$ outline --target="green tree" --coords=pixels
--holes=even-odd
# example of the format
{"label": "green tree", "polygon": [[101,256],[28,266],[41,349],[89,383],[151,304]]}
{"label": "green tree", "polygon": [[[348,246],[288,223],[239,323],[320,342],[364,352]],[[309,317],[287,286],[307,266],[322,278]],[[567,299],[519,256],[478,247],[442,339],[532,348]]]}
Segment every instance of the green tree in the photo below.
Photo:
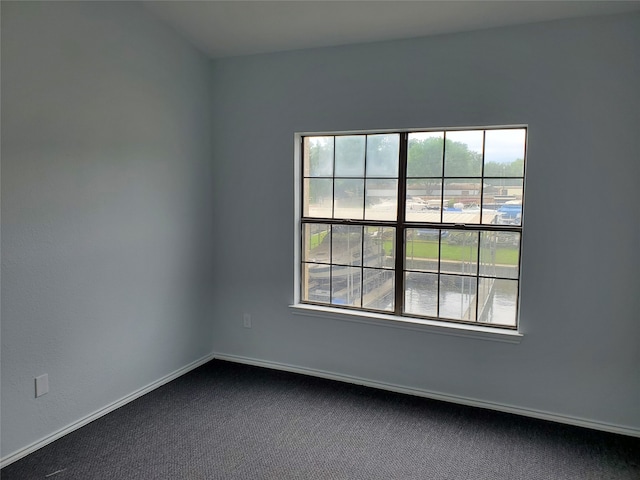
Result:
{"label": "green tree", "polygon": [[471,151],[465,143],[448,140],[444,143],[442,137],[432,137],[424,139],[411,139],[408,146],[407,173],[408,177],[438,177],[442,175],[443,161],[444,152],[445,173],[447,177],[475,177],[480,176],[482,169],[482,157],[480,153]]}
{"label": "green tree", "polygon": [[410,139],[408,146],[407,173],[407,177],[439,177],[442,173],[443,139],[435,137],[422,140],[414,138]]}
{"label": "green tree", "polygon": [[447,177],[481,176],[482,168],[482,155],[469,149],[465,143],[447,140],[445,144],[443,137],[429,137],[423,139],[411,138],[408,145],[407,160],[408,191],[417,196],[440,196],[442,186],[443,162],[445,166],[445,173]]}
{"label": "green tree", "polygon": [[485,163],[484,172],[484,177],[522,177],[524,172],[524,159],[517,159],[510,163],[489,162]]}
{"label": "green tree", "polygon": [[445,170],[444,172],[447,177],[466,177],[464,176],[475,177],[480,176],[482,172],[482,157],[481,153],[469,150],[467,145],[463,143],[447,140],[445,147]]}

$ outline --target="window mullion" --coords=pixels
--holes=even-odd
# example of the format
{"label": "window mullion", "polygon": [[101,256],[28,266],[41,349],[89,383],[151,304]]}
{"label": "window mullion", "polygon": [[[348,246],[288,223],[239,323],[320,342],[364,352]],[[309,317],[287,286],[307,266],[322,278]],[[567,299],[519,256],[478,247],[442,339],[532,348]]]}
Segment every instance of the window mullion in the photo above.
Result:
{"label": "window mullion", "polygon": [[404,273],[405,239],[406,187],[408,140],[408,133],[405,132],[400,134],[398,193],[397,208],[397,219],[395,243],[395,315],[402,315],[404,308]]}
{"label": "window mullion", "polygon": [[485,156],[486,134],[486,130],[483,131],[482,152],[481,160],[482,162],[481,169],[480,192],[480,218],[479,222],[482,226],[483,222],[483,215],[484,193],[484,188]]}
{"label": "window mullion", "polygon": [[[364,263],[365,258],[364,239],[365,232],[367,229],[365,225],[361,225],[361,240],[360,273],[360,304],[361,308],[364,308],[364,278],[365,274]],[[362,215],[363,221],[366,221],[367,190],[367,186],[368,146],[368,135],[365,135],[365,143],[364,147],[365,151],[364,163],[363,186],[363,201],[362,208],[363,206]]]}
{"label": "window mullion", "polygon": [[443,138],[442,154],[441,167],[441,181],[440,202],[439,207],[440,221],[438,227],[439,234],[438,237],[438,264],[436,288],[436,316],[440,318],[440,296],[441,274],[442,243],[442,230],[441,228],[444,217],[445,177],[445,162],[447,150],[447,131],[443,131]]}
{"label": "window mullion", "polygon": [[[475,321],[480,323],[480,270],[481,266],[480,263],[483,232],[479,231],[477,234],[476,271],[475,281],[476,285],[475,304]],[[483,222],[484,188],[485,158],[486,136],[486,130],[483,131],[482,154],[481,179],[480,184],[480,217],[479,222],[481,226]]]}
{"label": "window mullion", "polygon": [[445,205],[444,207],[445,187],[445,162],[447,146],[447,131],[443,131],[443,143],[442,156],[441,173],[440,210],[440,224],[442,224],[444,217],[444,211]]}
{"label": "window mullion", "polygon": [[333,146],[333,156],[332,160],[333,164],[332,173],[332,193],[331,198],[332,204],[331,208],[332,222],[330,226],[329,233],[330,237],[329,242],[329,271],[328,269],[329,277],[329,304],[333,304],[333,234],[335,222],[335,193],[336,173],[335,136],[332,137]]}

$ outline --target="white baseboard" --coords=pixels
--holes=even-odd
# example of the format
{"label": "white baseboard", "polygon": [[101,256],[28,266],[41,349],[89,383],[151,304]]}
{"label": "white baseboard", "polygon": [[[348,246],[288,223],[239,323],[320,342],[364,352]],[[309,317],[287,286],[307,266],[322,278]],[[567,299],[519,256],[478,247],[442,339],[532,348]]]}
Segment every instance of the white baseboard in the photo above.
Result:
{"label": "white baseboard", "polygon": [[394,385],[326,371],[234,355],[218,353],[213,353],[203,357],[144,387],[35,442],[28,446],[0,459],[0,469],[16,461],[97,419],[204,364],[213,359],[218,359],[323,378],[406,394],[509,413],[604,431],[636,437],[640,437],[639,429],[574,417],[490,402],[480,400]]}
{"label": "white baseboard", "polygon": [[470,398],[411,388],[340,374],[304,367],[228,354],[215,353],[213,358],[234,362],[307,375],[370,387],[400,393],[412,395],[459,404],[487,409],[566,424],[635,437],[640,437],[640,429],[628,427],[576,417],[491,402]]}
{"label": "white baseboard", "polygon": [[187,365],[118,400],[49,435],[24,448],[6,456],[0,460],[0,469],[18,460],[68,434],[107,414],[177,378],[206,363],[214,358],[214,354],[209,354]]}

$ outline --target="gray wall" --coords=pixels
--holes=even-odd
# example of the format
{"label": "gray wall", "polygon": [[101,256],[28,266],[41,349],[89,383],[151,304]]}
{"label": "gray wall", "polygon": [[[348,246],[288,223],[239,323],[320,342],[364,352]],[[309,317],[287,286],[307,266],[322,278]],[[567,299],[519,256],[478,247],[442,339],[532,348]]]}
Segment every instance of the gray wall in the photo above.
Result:
{"label": "gray wall", "polygon": [[[211,234],[210,61],[139,6],[128,2],[100,3],[2,3],[2,458],[185,366],[212,352],[211,323],[205,311],[206,289],[211,277]],[[34,376],[49,374],[50,394],[34,399]]]}
{"label": "gray wall", "polygon": [[[327,372],[636,429],[640,429],[639,287],[640,203],[638,199],[640,136],[640,18],[639,14],[540,24],[413,40],[220,60],[213,63],[213,135],[216,164],[214,216],[224,234],[215,239],[214,346],[216,352]],[[287,306],[293,301],[293,132],[365,129],[520,124],[530,125],[522,275],[521,326],[525,339],[517,345],[402,330],[291,314]],[[242,312],[253,314],[253,329],[242,328]]]}
{"label": "gray wall", "polygon": [[[640,217],[637,195],[640,110],[640,19],[639,15],[553,23],[407,41],[239,58],[210,62],[138,6],[130,3],[2,3],[2,454],[3,458],[216,350],[222,353],[546,412],[639,429],[640,377],[638,278],[640,231],[633,222]],[[522,344],[514,345],[293,315],[287,309],[293,298],[293,131],[456,126],[529,123],[530,139],[522,282]],[[49,373],[51,393],[33,399],[33,377]],[[242,312],[253,314],[253,329],[242,327]]]}

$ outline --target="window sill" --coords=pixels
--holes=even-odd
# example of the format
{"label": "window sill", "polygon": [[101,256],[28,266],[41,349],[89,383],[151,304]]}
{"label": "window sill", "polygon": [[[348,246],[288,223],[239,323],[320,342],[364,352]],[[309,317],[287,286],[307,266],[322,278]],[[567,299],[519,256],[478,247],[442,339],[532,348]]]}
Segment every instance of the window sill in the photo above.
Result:
{"label": "window sill", "polygon": [[521,342],[523,335],[517,331],[472,325],[443,322],[432,320],[425,320],[399,316],[347,310],[342,310],[335,308],[304,304],[294,304],[289,306],[293,314],[326,318],[380,326],[418,331],[431,334],[438,334],[517,344]]}

